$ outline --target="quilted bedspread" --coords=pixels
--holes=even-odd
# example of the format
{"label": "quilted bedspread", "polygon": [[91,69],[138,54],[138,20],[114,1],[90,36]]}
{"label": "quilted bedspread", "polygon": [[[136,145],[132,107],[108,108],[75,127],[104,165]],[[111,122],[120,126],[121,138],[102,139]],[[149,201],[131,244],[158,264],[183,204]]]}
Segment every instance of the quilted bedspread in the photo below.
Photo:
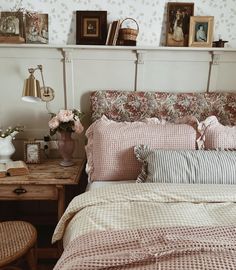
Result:
{"label": "quilted bedspread", "polygon": [[69,244],[57,264],[54,270],[72,270],[125,269],[145,269],[182,270],[197,270],[204,269],[225,270],[223,269],[231,270],[236,269],[236,227],[174,227],[172,228],[148,228],[119,231],[112,231],[93,233],[78,237]]}
{"label": "quilted bedspread", "polygon": [[207,185],[145,183],[143,184],[121,184],[95,189],[78,196],[73,199],[56,227],[53,237],[53,242],[63,238],[65,250],[55,268],[56,270],[77,269],[185,269],[236,269],[236,202],[236,185]]}

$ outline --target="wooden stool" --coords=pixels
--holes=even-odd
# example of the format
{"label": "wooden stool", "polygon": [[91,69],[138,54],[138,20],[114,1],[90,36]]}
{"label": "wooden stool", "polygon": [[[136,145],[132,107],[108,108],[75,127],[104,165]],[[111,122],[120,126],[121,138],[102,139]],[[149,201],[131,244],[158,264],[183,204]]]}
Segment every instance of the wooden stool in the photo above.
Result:
{"label": "wooden stool", "polygon": [[7,222],[0,222],[0,270],[17,269],[17,268],[10,266],[20,258],[25,258],[28,264],[30,270],[37,270],[36,242],[37,238],[37,232],[35,228],[30,223],[22,221],[9,221]]}

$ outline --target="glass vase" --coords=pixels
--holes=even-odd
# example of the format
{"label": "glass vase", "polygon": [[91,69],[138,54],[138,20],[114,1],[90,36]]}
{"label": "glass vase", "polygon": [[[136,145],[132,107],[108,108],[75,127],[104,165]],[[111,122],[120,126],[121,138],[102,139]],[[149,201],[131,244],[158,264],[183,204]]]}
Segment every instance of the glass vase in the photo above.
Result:
{"label": "glass vase", "polygon": [[72,136],[72,132],[64,131],[60,131],[62,132],[59,132],[58,146],[59,152],[62,158],[61,162],[60,160],[60,165],[63,166],[68,167],[66,166],[71,166],[74,164],[73,159],[73,154],[75,147],[75,142],[71,136]]}

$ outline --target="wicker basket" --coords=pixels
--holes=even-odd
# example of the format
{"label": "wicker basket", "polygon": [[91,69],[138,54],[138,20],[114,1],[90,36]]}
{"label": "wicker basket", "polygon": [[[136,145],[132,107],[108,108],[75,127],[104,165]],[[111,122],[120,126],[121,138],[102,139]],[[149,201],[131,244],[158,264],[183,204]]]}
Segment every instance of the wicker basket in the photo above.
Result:
{"label": "wicker basket", "polygon": [[[136,41],[139,31],[139,26],[137,22],[137,21],[132,18],[127,18],[123,20],[120,25],[119,35],[118,39],[121,40],[125,40]],[[127,20],[131,20],[135,22],[137,27],[137,29],[127,28],[122,28],[122,24]]]}

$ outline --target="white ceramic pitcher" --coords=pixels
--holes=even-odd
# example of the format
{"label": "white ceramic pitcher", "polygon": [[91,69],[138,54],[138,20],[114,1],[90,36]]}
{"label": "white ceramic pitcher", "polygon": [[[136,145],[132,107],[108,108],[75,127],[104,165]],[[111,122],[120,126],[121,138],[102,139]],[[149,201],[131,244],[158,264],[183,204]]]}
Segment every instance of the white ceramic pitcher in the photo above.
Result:
{"label": "white ceramic pitcher", "polygon": [[12,140],[18,132],[19,131],[15,131],[11,133],[11,134],[4,138],[0,137],[0,163],[6,163],[12,160],[10,158],[15,151],[15,148],[12,142]]}

